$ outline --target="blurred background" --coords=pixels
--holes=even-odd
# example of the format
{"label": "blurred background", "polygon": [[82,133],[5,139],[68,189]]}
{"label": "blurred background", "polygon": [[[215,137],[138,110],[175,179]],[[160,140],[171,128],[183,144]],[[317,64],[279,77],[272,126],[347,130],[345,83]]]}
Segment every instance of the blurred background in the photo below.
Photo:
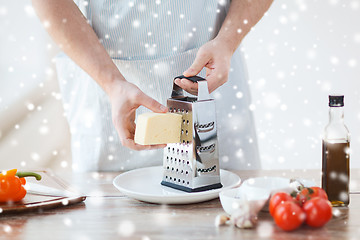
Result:
{"label": "blurred background", "polygon": [[[359,94],[360,80],[360,27],[360,0],[276,0],[266,15],[250,33],[243,42],[242,49],[247,60],[253,103],[250,107],[254,113],[262,164],[264,169],[305,169],[321,167],[322,132],[328,121],[328,95],[334,93],[345,94],[345,122],[351,133],[351,167],[360,168],[360,151],[357,147],[360,143],[360,98]],[[0,0],[0,169],[19,168],[30,168],[71,169],[70,137],[67,123],[64,115],[53,60],[59,50],[48,36],[33,10],[30,0],[20,0],[14,1]]]}

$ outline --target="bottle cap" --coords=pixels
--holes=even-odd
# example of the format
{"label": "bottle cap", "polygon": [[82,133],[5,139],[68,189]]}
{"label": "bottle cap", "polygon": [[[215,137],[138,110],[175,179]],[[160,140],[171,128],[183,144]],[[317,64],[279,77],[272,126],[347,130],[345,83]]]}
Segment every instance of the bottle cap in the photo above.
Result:
{"label": "bottle cap", "polygon": [[332,107],[343,107],[344,105],[344,95],[329,95],[329,106]]}

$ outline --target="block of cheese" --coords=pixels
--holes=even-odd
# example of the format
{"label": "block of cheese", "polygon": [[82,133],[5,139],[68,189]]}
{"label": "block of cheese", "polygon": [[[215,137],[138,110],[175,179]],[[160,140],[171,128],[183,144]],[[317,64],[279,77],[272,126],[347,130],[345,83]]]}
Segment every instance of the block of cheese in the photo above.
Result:
{"label": "block of cheese", "polygon": [[151,112],[142,114],[137,117],[136,126],[135,137],[134,139],[136,144],[147,145],[163,144],[172,143],[176,143],[180,142],[181,129],[182,119],[182,115],[174,113],[158,113]]}

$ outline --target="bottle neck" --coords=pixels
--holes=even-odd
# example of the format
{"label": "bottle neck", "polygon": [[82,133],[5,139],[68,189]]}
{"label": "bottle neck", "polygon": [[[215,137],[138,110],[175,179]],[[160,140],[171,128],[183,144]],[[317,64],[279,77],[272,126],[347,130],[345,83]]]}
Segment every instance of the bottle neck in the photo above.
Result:
{"label": "bottle neck", "polygon": [[344,111],[343,107],[330,107],[329,110],[329,117],[330,123],[343,123],[344,119]]}

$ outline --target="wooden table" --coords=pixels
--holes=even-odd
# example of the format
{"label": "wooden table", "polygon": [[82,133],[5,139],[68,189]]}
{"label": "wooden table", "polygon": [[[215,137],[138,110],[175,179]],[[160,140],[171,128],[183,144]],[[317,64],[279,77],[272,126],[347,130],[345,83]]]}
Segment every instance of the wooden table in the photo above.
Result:
{"label": "wooden table", "polygon": [[[356,181],[360,180],[360,170],[353,170],[351,174],[351,202],[348,208],[338,208],[339,216],[333,219],[323,228],[315,229],[305,226],[293,232],[284,232],[276,226],[268,213],[260,212],[258,226],[250,230],[242,230],[232,226],[215,227],[214,223],[215,217],[219,214],[225,214],[218,199],[202,203],[187,205],[161,205],[145,203],[125,197],[112,186],[112,179],[120,173],[95,173],[81,174],[59,173],[60,176],[82,191],[88,196],[85,202],[61,208],[18,215],[6,215],[0,217],[0,239],[74,239],[79,240],[102,239],[139,239],[143,240],[154,239],[268,239],[360,239],[360,186],[356,186]],[[308,178],[320,183],[320,172],[315,170],[299,171],[284,170],[286,171],[240,171],[236,172],[243,180],[250,177],[263,176],[276,176]]]}

